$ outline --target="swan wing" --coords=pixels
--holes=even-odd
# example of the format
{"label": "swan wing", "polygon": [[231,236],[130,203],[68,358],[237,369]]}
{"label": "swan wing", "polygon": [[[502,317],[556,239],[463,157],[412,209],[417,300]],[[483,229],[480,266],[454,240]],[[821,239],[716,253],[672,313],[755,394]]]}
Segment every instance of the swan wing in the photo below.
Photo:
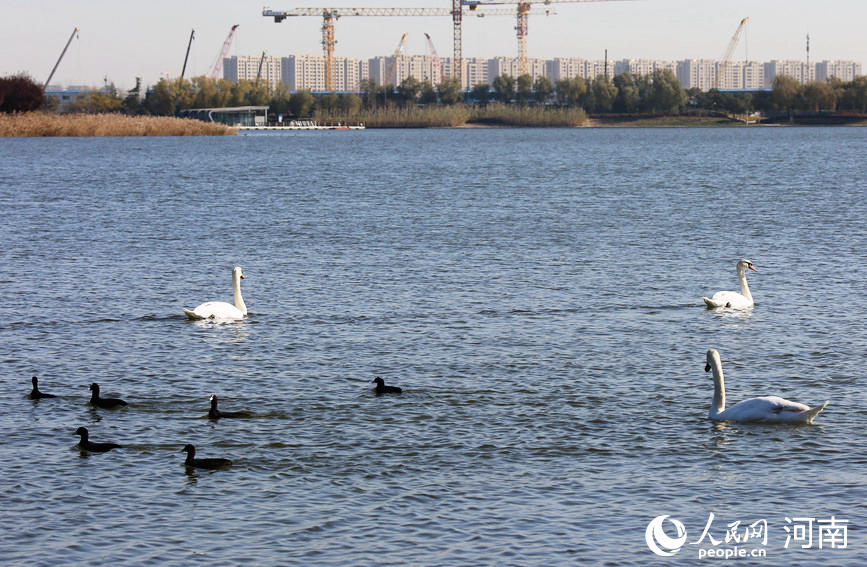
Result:
{"label": "swan wing", "polygon": [[184,308],[184,313],[191,319],[242,319],[245,315],[238,308],[231,304],[224,302],[215,301],[203,303],[191,311]]}
{"label": "swan wing", "polygon": [[738,292],[728,291],[721,291],[714,294],[712,298],[702,297],[704,301],[709,308],[715,308],[726,307],[738,309],[751,307],[754,305],[753,301]]}
{"label": "swan wing", "polygon": [[813,418],[824,408],[827,403],[812,409],[807,405],[791,401],[775,396],[767,396],[748,399],[734,405],[717,415],[716,419],[720,420],[744,422],[793,423],[812,423]]}

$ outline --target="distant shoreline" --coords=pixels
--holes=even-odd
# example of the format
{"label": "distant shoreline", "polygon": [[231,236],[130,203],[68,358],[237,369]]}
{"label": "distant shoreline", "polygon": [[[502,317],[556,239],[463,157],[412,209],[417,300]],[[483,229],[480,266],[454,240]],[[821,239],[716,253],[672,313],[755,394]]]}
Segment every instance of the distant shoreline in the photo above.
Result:
{"label": "distant shoreline", "polygon": [[[237,135],[237,129],[225,125],[172,117],[130,116],[119,114],[71,114],[65,115],[37,112],[16,114],[0,114],[0,137],[131,137],[154,136],[214,136]],[[587,116],[579,123],[560,123],[543,120],[536,122],[530,117],[518,123],[508,120],[489,119],[482,121],[467,121],[460,123],[443,123],[414,120],[387,119],[366,124],[368,129],[445,128],[470,129],[525,128],[703,128],[783,127],[790,126],[867,126],[867,115],[837,114],[830,115],[815,114],[796,116],[789,120],[779,117],[746,125],[743,121],[724,116],[671,115],[659,116],[619,116],[615,115]]]}

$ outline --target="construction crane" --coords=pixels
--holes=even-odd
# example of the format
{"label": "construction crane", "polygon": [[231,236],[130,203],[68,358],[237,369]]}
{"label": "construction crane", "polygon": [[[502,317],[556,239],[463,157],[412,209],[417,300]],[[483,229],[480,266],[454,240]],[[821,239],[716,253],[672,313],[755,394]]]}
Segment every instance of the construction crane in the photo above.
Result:
{"label": "construction crane", "polygon": [[191,32],[189,39],[181,74],[180,75],[179,83],[182,83],[184,78],[185,72],[187,66],[189,54],[192,42],[194,38],[194,28]]}
{"label": "construction crane", "polygon": [[403,50],[408,34],[404,33],[397,47],[394,52],[392,60],[389,65],[388,72],[385,79],[388,80],[394,79],[394,84],[397,85],[396,66],[398,57],[400,56]]}
{"label": "construction crane", "polygon": [[[516,4],[516,11],[517,21],[515,29],[517,34],[519,67],[518,74],[523,75],[528,73],[527,42],[529,17],[533,3],[547,5],[559,3],[576,3],[597,2],[620,1],[618,0],[535,0],[531,1],[509,0],[453,0],[453,5],[458,2],[467,7],[471,12],[481,7],[495,5]],[[544,11],[547,16],[549,11]]]}
{"label": "construction crane", "polygon": [[442,81],[443,77],[442,68],[442,63],[438,55],[434,45],[431,38],[429,34],[424,33],[426,40],[429,52],[433,59],[434,64],[437,71],[439,80]]}
{"label": "construction crane", "polygon": [[264,49],[263,51],[259,61],[256,79],[256,84],[260,80],[262,72],[262,69],[264,61],[266,55],[266,51]]}
{"label": "construction crane", "polygon": [[208,76],[212,79],[216,79],[222,71],[223,65],[223,60],[228,53],[236,30],[240,26],[236,24],[232,26],[232,27],[226,39]]}
{"label": "construction crane", "polygon": [[75,27],[60,55],[50,73],[43,86],[43,91],[47,88],[57,69],[67,50],[73,39],[79,33],[79,28]]}
{"label": "construction crane", "polygon": [[741,20],[726,49],[719,62],[717,73],[714,82],[714,88],[719,89],[726,75],[732,54],[738,43],[742,32],[749,18],[747,16]]}
{"label": "construction crane", "polygon": [[[454,9],[431,8],[300,8],[284,11],[277,11],[265,8],[261,14],[265,17],[272,17],[277,24],[289,17],[318,16],[323,17],[322,32],[322,42],[325,59],[326,91],[334,91],[333,63],[334,49],[336,44],[334,28],[335,21],[343,16],[449,16],[458,17],[458,22],[462,17],[461,4],[462,0],[452,0],[456,3],[459,16],[454,16]],[[453,76],[460,78],[461,71],[460,60],[460,30],[458,25],[455,32],[456,36],[455,42],[456,50],[455,55],[457,63],[454,67]],[[474,8],[472,15],[479,17],[490,15],[510,15],[514,13],[510,10],[490,9],[476,12]]]}

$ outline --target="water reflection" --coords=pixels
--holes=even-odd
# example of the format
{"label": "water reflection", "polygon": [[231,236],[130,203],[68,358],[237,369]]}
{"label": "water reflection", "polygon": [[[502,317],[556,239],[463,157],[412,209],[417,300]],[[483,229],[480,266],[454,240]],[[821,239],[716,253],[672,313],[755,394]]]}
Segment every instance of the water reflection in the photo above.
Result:
{"label": "water reflection", "polygon": [[248,320],[232,321],[196,320],[188,323],[209,332],[209,339],[216,343],[240,343],[246,341],[249,337]]}
{"label": "water reflection", "polygon": [[707,314],[719,319],[743,320],[744,321],[749,320],[752,316],[753,312],[753,308],[743,309],[737,309],[721,307],[722,308],[708,309],[704,309]]}
{"label": "water reflection", "polygon": [[720,453],[726,449],[732,443],[732,439],[730,435],[734,430],[728,422],[717,421],[713,423],[711,430],[712,430],[712,445],[716,452]]}

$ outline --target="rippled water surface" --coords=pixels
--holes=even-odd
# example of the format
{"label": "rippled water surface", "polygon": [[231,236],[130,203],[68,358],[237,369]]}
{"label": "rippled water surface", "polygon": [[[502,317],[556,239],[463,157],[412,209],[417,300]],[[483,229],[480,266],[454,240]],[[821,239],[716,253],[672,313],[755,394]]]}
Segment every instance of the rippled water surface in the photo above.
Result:
{"label": "rippled water surface", "polygon": [[[0,399],[1,558],[5,565],[453,565],[602,565],[697,564],[699,551],[735,549],[724,537],[731,523],[768,522],[762,557],[742,559],[740,565],[865,565],[867,450],[864,446],[867,282],[866,129],[456,130],[325,132],[186,139],[44,139],[0,141],[0,257],[3,261],[0,335],[5,393]],[[709,346],[721,351],[730,402],[771,393],[809,404],[831,401],[814,426],[714,424],[707,420],[713,386],[703,367]],[[231,301],[231,266],[243,265],[248,319],[234,324],[190,323],[180,310],[208,300]],[[736,286],[735,262],[750,257],[760,272],[748,274],[757,307],[744,314],[707,311],[699,297]],[[847,547],[802,540],[785,545],[791,518],[848,520]],[[645,529],[660,514],[683,523],[688,541],[674,558],[658,557],[647,547]],[[196,444],[200,456],[232,458],[229,470],[190,472],[182,464],[184,443]],[[95,381],[130,405],[115,412],[88,408],[88,385]],[[74,430],[89,427],[92,439],[125,445],[107,454],[81,455]],[[252,418],[214,422],[206,418],[210,393],[219,394],[222,410],[250,410]],[[401,396],[375,397],[370,382],[376,375],[405,388]],[[33,375],[58,399],[27,400]],[[662,524],[669,538],[678,535],[670,519]]]}

